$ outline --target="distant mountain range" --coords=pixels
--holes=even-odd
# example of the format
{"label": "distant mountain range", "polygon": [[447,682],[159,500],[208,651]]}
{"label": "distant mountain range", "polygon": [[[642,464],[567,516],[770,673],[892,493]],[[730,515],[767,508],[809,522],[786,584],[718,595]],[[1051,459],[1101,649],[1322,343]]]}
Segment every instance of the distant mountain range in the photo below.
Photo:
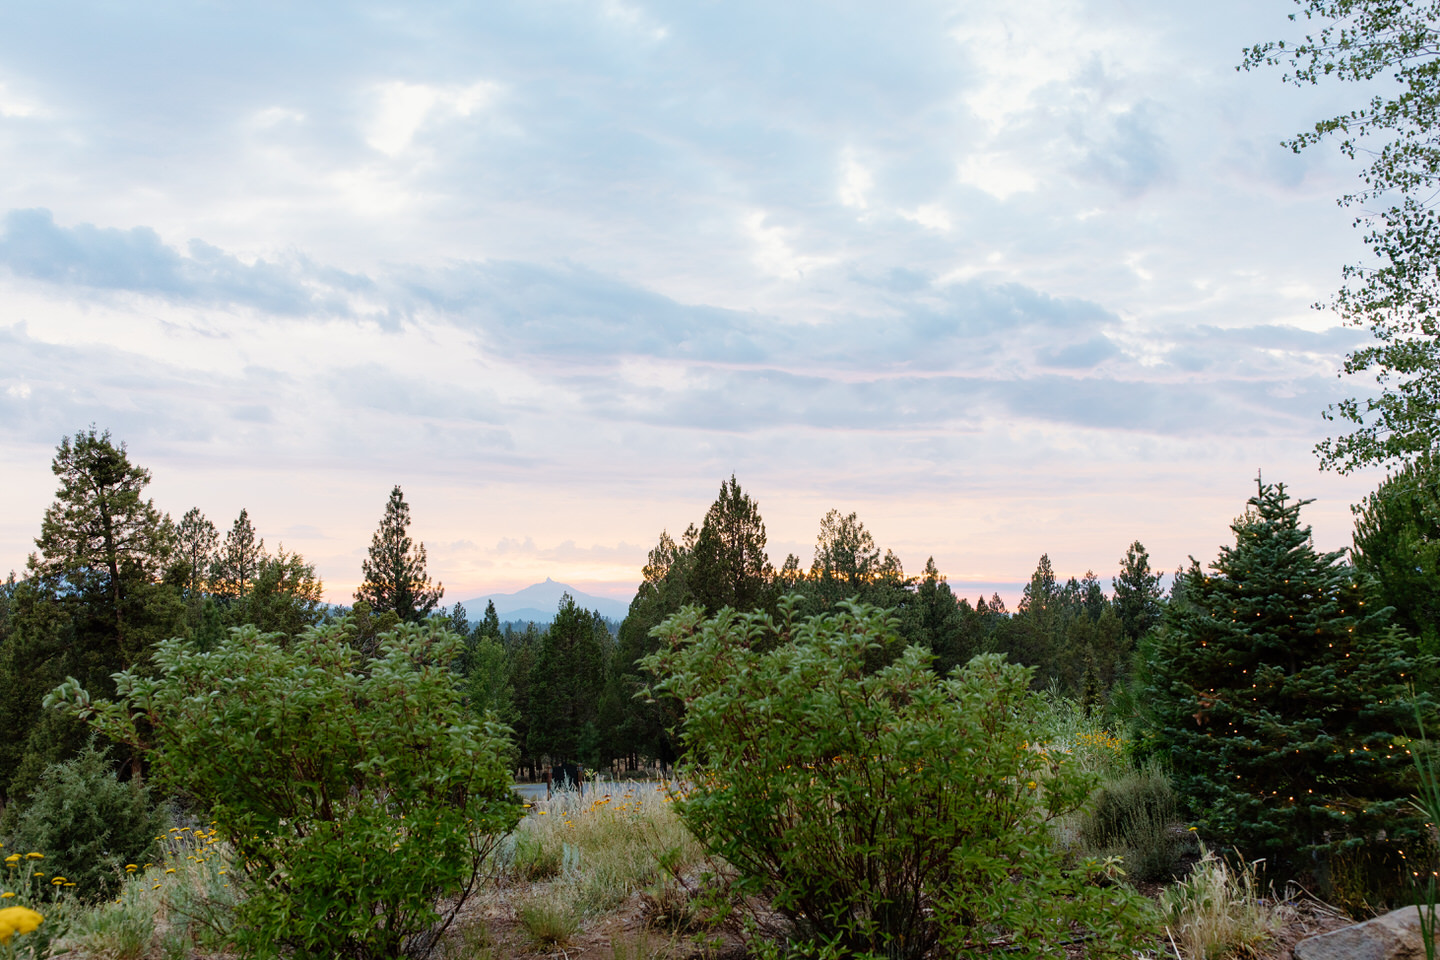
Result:
{"label": "distant mountain range", "polygon": [[461,601],[471,622],[475,623],[483,619],[488,602],[494,602],[500,621],[517,621],[547,624],[553,620],[563,594],[569,593],[577,605],[585,609],[598,611],[602,616],[617,621],[623,620],[628,612],[629,603],[588,594],[547,577],[545,581],[508,594],[494,594]]}

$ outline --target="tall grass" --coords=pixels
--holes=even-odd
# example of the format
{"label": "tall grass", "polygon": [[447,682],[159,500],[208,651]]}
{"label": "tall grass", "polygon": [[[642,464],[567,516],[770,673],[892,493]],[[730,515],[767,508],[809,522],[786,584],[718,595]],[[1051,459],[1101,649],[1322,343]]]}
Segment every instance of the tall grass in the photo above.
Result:
{"label": "tall grass", "polygon": [[1188,877],[1162,892],[1160,904],[1169,933],[1183,960],[1247,960],[1260,956],[1263,949],[1293,914],[1293,907],[1276,899],[1259,878],[1260,861],[1232,865],[1202,846],[1202,856]]}
{"label": "tall grass", "polygon": [[671,784],[602,781],[586,786],[584,794],[569,790],[556,791],[549,800],[531,801],[527,816],[499,850],[503,875],[511,881],[536,884],[529,897],[516,912],[534,943],[557,946],[575,934],[583,924],[612,910],[633,895],[665,882],[668,871],[683,873],[704,860],[704,850],[681,823],[670,804]]}
{"label": "tall grass", "polygon": [[125,877],[117,899],[72,910],[67,930],[55,946],[89,960],[140,960],[153,957],[167,960],[223,950],[228,938],[231,911],[237,898],[230,881],[231,872],[228,847],[218,842],[208,828],[174,828],[162,840],[162,859],[157,863],[134,864]]}

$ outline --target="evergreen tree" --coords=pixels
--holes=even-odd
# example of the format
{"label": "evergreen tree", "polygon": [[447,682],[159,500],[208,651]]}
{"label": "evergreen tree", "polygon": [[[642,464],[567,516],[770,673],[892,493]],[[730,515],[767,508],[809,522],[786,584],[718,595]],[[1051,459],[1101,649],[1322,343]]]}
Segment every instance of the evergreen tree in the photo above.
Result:
{"label": "evergreen tree", "polygon": [[175,548],[175,527],[143,494],[152,474],[131,462],[125,447],[93,427],[61,441],[51,467],[60,482],[55,501],[45,512],[35,554],[29,556],[26,579],[13,590],[9,634],[0,645],[0,781],[0,795],[19,800],[37,783],[46,766],[71,758],[86,740],[83,726],[63,716],[41,712],[43,695],[70,675],[93,691],[113,691],[112,675],[143,660],[157,641],[183,631],[183,610],[179,584],[163,580]]}
{"label": "evergreen tree", "polygon": [[[1387,610],[1367,598],[1365,580],[1343,562],[1343,552],[1317,554],[1299,517],[1304,501],[1292,501],[1282,485],[1260,484],[1249,511],[1232,525],[1236,540],[1205,573],[1193,559],[1165,613],[1161,630],[1146,646],[1145,686],[1139,698],[1148,712],[1151,744],[1171,757],[1177,785],[1208,838],[1237,846],[1247,858],[1264,857],[1290,875],[1312,873],[1324,880],[1323,864],[1338,857],[1397,870],[1407,851],[1418,853],[1426,837],[1409,805],[1411,765],[1402,731],[1413,724],[1416,704],[1407,690],[1421,664],[1412,642],[1385,624]],[[1428,693],[1418,705],[1432,712]]]}
{"label": "evergreen tree", "polygon": [[356,601],[367,600],[376,613],[393,612],[404,622],[418,622],[426,618],[443,597],[443,584],[432,584],[426,571],[426,555],[423,543],[417,544],[407,535],[411,516],[399,485],[392,490],[379,527],[373,537],[368,556],[362,565],[363,582],[355,594]]}
{"label": "evergreen tree", "polygon": [[293,637],[309,627],[320,623],[324,618],[326,606],[323,599],[323,583],[316,573],[314,565],[307,563],[300,554],[285,551],[282,544],[275,556],[262,556],[243,602],[235,607],[231,626],[250,624],[267,633],[277,632]]}
{"label": "evergreen tree", "polygon": [[982,652],[983,634],[980,619],[965,601],[958,601],[931,556],[927,561],[924,573],[916,586],[912,603],[916,621],[913,628],[903,624],[901,632],[914,634],[934,654],[933,669],[943,676],[956,667],[964,665],[976,654]]}
{"label": "evergreen tree", "polygon": [[1132,643],[1141,637],[1159,622],[1162,608],[1161,602],[1162,590],[1160,586],[1161,574],[1150,570],[1148,552],[1138,540],[1131,544],[1122,560],[1119,576],[1112,580],[1114,603],[1125,633]]}
{"label": "evergreen tree", "polygon": [[610,651],[610,635],[600,614],[579,608],[568,593],[562,596],[556,616],[540,643],[530,674],[527,749],[534,754],[546,756],[553,762],[578,760],[594,766],[600,758],[593,754],[599,743],[599,709]]}
{"label": "evergreen tree", "polygon": [[[1065,621],[1064,589],[1057,579],[1047,553],[1042,555],[1025,589],[1016,614],[999,625],[996,635],[996,649],[1013,661],[1036,668],[1031,682],[1041,690],[1057,680],[1063,671],[1054,658]],[[993,612],[1003,612],[1003,604],[996,595],[991,606]]]}
{"label": "evergreen tree", "polygon": [[1387,479],[1359,505],[1351,507],[1356,519],[1352,555],[1356,567],[1377,579],[1382,601],[1395,608],[1393,618],[1399,627],[1419,637],[1425,652],[1440,653],[1440,462],[1430,455],[1408,464]]}
{"label": "evergreen tree", "polygon": [[[227,607],[242,606],[266,557],[263,538],[258,538],[246,509],[242,509],[214,559],[211,572],[212,592]],[[244,615],[234,617],[236,624],[245,622]]]}
{"label": "evergreen tree", "polygon": [[693,548],[690,583],[692,595],[712,615],[727,606],[743,612],[759,608],[767,603],[775,572],[765,551],[766,531],[756,503],[740,489],[734,475],[721,485],[719,495],[707,512]]}
{"label": "evergreen tree", "polygon": [[493,600],[488,600],[482,623],[477,626],[477,631],[482,635],[498,642],[501,638],[500,622]]}
{"label": "evergreen tree", "polygon": [[845,517],[836,509],[830,509],[822,520],[810,573],[812,580],[837,582],[854,592],[881,570],[881,556],[873,537],[854,512]]}
{"label": "evergreen tree", "polygon": [[205,517],[198,507],[194,507],[185,513],[177,528],[177,543],[178,553],[186,568],[187,574],[185,588],[188,598],[196,598],[206,591],[207,579],[219,545],[219,534],[214,524]]}

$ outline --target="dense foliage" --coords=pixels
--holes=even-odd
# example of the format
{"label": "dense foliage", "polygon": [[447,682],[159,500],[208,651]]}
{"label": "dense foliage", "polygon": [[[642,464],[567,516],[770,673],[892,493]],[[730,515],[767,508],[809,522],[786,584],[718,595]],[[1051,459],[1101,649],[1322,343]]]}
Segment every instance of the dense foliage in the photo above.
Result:
{"label": "dense foliage", "polygon": [[1408,464],[1391,475],[1360,504],[1353,508],[1355,515],[1353,559],[1357,569],[1375,578],[1379,600],[1394,609],[1392,621],[1406,632],[1418,638],[1424,651],[1440,655],[1440,462],[1428,456]]}
{"label": "dense foliage", "polygon": [[[353,643],[354,624],[341,621],[290,638],[241,628],[204,653],[181,638],[161,642],[153,655],[153,676],[132,669],[117,677],[114,700],[93,698],[73,679],[50,696],[104,734],[147,754],[161,783],[208,811],[222,837],[232,845],[246,891],[236,926],[244,946],[266,953],[282,947],[304,957],[388,958],[427,954],[477,881],[497,836],[508,832],[520,817],[505,768],[503,730],[468,718],[447,666],[458,651],[458,640],[438,623],[400,626],[381,640],[379,657],[363,662]],[[439,897],[448,897],[443,917],[436,909]]]}
{"label": "dense foliage", "polygon": [[156,857],[158,834],[164,830],[164,818],[151,801],[149,788],[136,779],[120,783],[105,751],[90,743],[70,760],[50,766],[43,773],[32,800],[16,818],[12,829],[6,829],[9,850],[44,851],[46,870],[74,884],[74,894],[86,900],[113,896],[125,874],[125,864],[142,864]]}
{"label": "dense foliage", "polygon": [[795,920],[800,937],[833,954],[920,958],[942,943],[951,952],[1000,943],[1019,955],[1059,954],[1059,943],[1082,930],[1096,955],[1119,955],[1139,944],[1143,912],[1135,895],[1088,884],[1086,873],[1067,874],[1047,824],[1084,801],[1093,785],[1085,775],[1029,742],[1034,729],[1028,671],[994,656],[979,657],[945,681],[928,669],[926,651],[911,645],[876,672],[865,669],[872,653],[897,642],[893,624],[880,609],[847,603],[837,613],[796,620],[798,597],[781,601],[780,619],[725,610],[709,620],[698,606],[685,608],[660,628],[664,646],[644,662],[659,678],[658,688],[685,703],[683,738],[690,752],[689,780],[694,784],[679,808],[682,819],[708,847],[738,869],[748,890],[769,892],[776,907]]}
{"label": "dense foliage", "polygon": [[1428,692],[1413,696],[1410,687],[1424,662],[1411,639],[1386,625],[1388,610],[1373,600],[1365,580],[1336,553],[1317,554],[1298,515],[1306,501],[1292,501],[1282,485],[1261,485],[1246,514],[1234,522],[1235,545],[1225,548],[1207,573],[1192,561],[1150,652],[1148,703],[1153,741],[1172,760],[1177,786],[1192,807],[1202,831],[1290,873],[1325,877],[1362,861],[1367,871],[1389,874],[1397,882],[1406,853],[1423,855],[1426,835],[1409,802],[1413,787],[1405,733],[1413,730],[1416,708],[1433,709]]}

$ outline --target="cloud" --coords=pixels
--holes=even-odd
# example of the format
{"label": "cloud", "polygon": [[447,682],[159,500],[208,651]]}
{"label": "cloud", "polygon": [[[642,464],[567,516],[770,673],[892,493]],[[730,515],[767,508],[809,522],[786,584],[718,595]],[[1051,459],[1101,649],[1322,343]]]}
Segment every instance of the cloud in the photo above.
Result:
{"label": "cloud", "polygon": [[139,293],[182,302],[244,306],[283,316],[354,316],[349,296],[369,292],[371,285],[364,278],[338,270],[319,268],[298,258],[282,263],[263,260],[247,263],[203,241],[192,240],[184,254],[165,243],[153,229],[141,226],[125,230],[83,224],[67,227],[57,225],[50,210],[30,209],[7,212],[0,237],[0,264],[16,276],[80,290]]}

